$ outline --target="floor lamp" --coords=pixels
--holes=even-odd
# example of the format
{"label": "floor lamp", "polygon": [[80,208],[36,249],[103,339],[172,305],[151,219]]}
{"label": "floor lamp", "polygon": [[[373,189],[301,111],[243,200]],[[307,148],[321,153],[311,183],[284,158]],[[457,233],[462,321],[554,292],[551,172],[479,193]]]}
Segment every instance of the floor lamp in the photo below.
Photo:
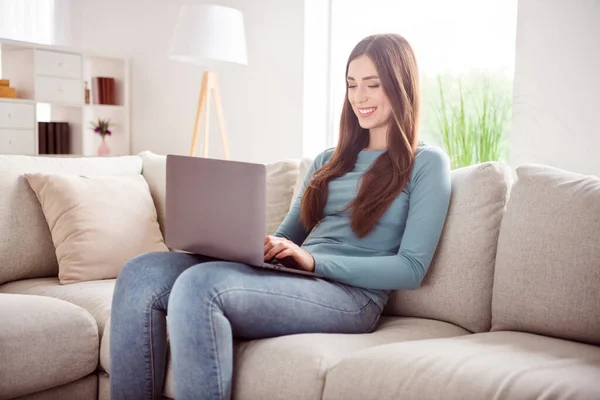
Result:
{"label": "floor lamp", "polygon": [[247,55],[243,15],[239,10],[223,6],[203,4],[204,5],[183,5],[179,12],[170,46],[169,58],[179,61],[194,64],[205,68],[202,78],[190,151],[190,155],[195,157],[201,118],[204,114],[202,157],[208,157],[209,120],[210,102],[211,94],[214,99],[219,133],[221,138],[225,159],[229,159],[230,155],[225,125],[221,96],[217,79],[217,70],[229,64],[236,64],[247,65]]}

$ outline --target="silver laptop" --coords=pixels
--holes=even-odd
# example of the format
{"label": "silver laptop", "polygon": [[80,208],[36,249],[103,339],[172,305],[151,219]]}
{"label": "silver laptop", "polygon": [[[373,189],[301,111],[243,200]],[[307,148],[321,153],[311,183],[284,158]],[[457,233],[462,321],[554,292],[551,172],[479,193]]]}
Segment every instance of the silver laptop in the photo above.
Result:
{"label": "silver laptop", "polygon": [[170,248],[224,260],[243,263],[256,267],[266,268],[304,275],[317,276],[317,274],[293,268],[293,260],[289,258],[280,262],[264,262],[264,239],[266,235],[266,165],[174,155],[168,155],[166,171],[166,219],[165,242]]}

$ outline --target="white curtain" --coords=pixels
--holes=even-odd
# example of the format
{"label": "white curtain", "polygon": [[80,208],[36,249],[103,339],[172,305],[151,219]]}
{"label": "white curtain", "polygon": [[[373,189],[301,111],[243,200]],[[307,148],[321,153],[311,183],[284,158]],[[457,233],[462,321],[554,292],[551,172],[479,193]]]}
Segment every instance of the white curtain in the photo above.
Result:
{"label": "white curtain", "polygon": [[15,40],[33,42],[45,44],[54,44],[54,33],[55,29],[54,22],[54,0],[0,0],[0,37]]}

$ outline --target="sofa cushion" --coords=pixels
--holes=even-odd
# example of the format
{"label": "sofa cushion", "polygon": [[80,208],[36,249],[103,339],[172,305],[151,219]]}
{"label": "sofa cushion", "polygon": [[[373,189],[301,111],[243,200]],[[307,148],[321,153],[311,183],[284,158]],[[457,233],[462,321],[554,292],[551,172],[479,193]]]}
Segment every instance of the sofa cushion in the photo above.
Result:
{"label": "sofa cushion", "polygon": [[[412,340],[458,336],[468,334],[465,330],[450,324],[438,321],[420,319],[389,317],[383,317],[375,333],[350,335],[336,334],[302,334],[245,342],[241,342],[236,345],[234,371],[233,396],[236,400],[275,399],[297,400],[320,399],[324,385],[326,372],[341,359],[359,350],[387,343]],[[164,395],[175,399],[174,393],[171,364],[169,359]],[[348,399],[357,397],[345,397]]]}
{"label": "sofa cushion", "polygon": [[357,353],[345,359],[330,370],[326,378],[323,400],[343,400],[350,399],[373,400],[390,399],[451,400],[508,399],[514,400],[537,399],[600,399],[600,347],[519,332],[493,332],[448,339],[438,339],[386,345],[373,348]]}
{"label": "sofa cushion", "polygon": [[132,258],[145,253],[152,252],[168,251],[159,228],[156,211],[148,186],[142,175],[112,177],[108,176],[82,176],[71,174],[24,174],[29,184],[36,193],[51,232],[59,267],[58,275],[61,285],[85,281],[116,278],[123,265]]}
{"label": "sofa cushion", "polygon": [[300,163],[297,176],[296,181],[290,203],[290,207],[291,207],[300,193],[302,189],[303,184],[310,169],[314,160],[310,158],[303,158]]}
{"label": "sofa cushion", "polygon": [[272,163],[266,165],[267,171],[267,191],[266,195],[267,209],[266,234],[273,235],[287,214],[290,208],[290,204],[293,194],[295,184],[298,178],[299,161],[293,160],[284,160]]}
{"label": "sofa cushion", "polygon": [[[390,317],[382,317],[375,332],[360,335],[326,334],[308,334],[292,335],[253,341],[240,341],[235,344],[234,398],[238,400],[249,399],[270,399],[274,397],[284,399],[319,399],[323,386],[325,372],[333,365],[344,357],[354,352],[374,346],[401,341],[458,336],[468,334],[466,330],[444,322],[422,319]],[[102,342],[100,353],[101,368],[110,373],[110,340],[109,321]],[[169,357],[164,395],[174,399],[173,379],[170,359]]]}
{"label": "sofa cushion", "polygon": [[66,301],[84,309],[92,315],[95,320],[98,327],[98,333],[101,338],[107,322],[110,316],[110,312],[115,282],[115,279],[75,283],[70,285],[60,285],[58,278],[38,278],[11,282],[0,286],[0,293],[11,294],[24,294],[51,297]]}
{"label": "sofa cushion", "polygon": [[58,276],[58,265],[49,228],[35,194],[25,180],[23,173],[68,173],[92,176],[104,175],[115,176],[126,176],[137,175],[141,173],[142,162],[141,158],[133,156],[98,158],[70,158],[36,157],[12,155],[0,155],[0,239],[0,283],[22,279],[52,276]]}
{"label": "sofa cushion", "polygon": [[17,400],[89,400],[96,399],[98,394],[99,380],[97,374],[91,374],[79,380],[57,387],[18,398]]}
{"label": "sofa cushion", "polygon": [[105,372],[99,372],[98,375],[98,400],[111,400],[109,375]]}
{"label": "sofa cushion", "polygon": [[0,294],[0,320],[2,324],[0,332],[0,395],[3,399],[26,395],[73,382],[94,372],[98,363],[98,351],[99,344],[98,329],[93,317],[83,309],[70,303],[49,297],[7,294]]}
{"label": "sofa cushion", "polygon": [[[267,214],[265,223],[266,233],[273,234],[288,213],[291,200],[298,174],[299,160],[283,160],[272,163],[266,165],[267,175],[267,189],[266,198]],[[143,174],[148,183],[158,212],[159,222],[164,235],[166,209],[165,199],[166,195],[166,156],[154,154],[148,151],[139,154],[143,161]]]}
{"label": "sofa cushion", "polygon": [[416,290],[396,291],[392,293],[385,310],[386,314],[438,319],[458,325],[473,332],[489,331],[491,323],[491,304],[494,268],[498,235],[512,179],[510,167],[502,163],[489,162],[458,169],[452,171],[452,194],[447,219],[432,263],[420,288]]}
{"label": "sofa cushion", "polygon": [[492,304],[493,322],[492,330],[510,330],[523,331],[596,344],[600,344],[600,178],[573,173],[546,166],[529,164],[517,167],[517,176],[502,224],[498,247]]}
{"label": "sofa cushion", "polygon": [[165,234],[166,218],[166,156],[155,154],[149,151],[145,151],[138,154],[141,158],[143,163],[142,173],[149,186],[150,192],[154,202],[158,217],[158,221],[163,235]]}

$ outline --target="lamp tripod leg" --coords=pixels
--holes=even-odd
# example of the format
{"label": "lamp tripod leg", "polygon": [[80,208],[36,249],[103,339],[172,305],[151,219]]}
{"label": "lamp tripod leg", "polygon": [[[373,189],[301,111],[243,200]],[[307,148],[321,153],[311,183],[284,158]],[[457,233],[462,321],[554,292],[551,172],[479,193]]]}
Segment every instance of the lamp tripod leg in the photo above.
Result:
{"label": "lamp tripod leg", "polygon": [[215,102],[216,111],[217,115],[218,127],[222,143],[223,150],[225,159],[228,160],[230,159],[230,154],[227,135],[226,132],[224,114],[222,105],[222,101],[217,80],[215,75],[213,78],[213,95]]}
{"label": "lamp tripod leg", "polygon": [[[209,86],[209,72],[204,72],[201,83],[201,87],[198,101],[196,115],[192,140],[190,151],[190,156],[195,156],[196,152],[196,148],[198,135],[201,116],[203,111],[205,110],[206,121],[208,118],[208,109],[206,109],[207,102]],[[207,153],[207,134],[206,123],[205,128],[204,137],[205,135],[203,153]]]}

